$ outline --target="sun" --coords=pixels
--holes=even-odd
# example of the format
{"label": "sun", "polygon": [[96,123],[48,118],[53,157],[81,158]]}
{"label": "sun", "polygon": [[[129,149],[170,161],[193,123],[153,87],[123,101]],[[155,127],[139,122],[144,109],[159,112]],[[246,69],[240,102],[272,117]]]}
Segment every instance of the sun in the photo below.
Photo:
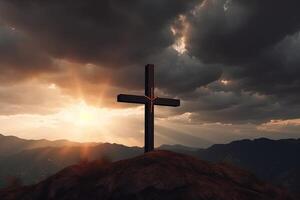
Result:
{"label": "sun", "polygon": [[77,103],[72,105],[71,105],[63,110],[61,113],[61,115],[64,120],[65,121],[81,128],[88,127],[90,127],[101,124],[105,121],[105,117],[103,116],[107,116],[102,112],[105,112],[101,109],[97,108],[93,106],[87,105],[85,101],[82,100]]}
{"label": "sun", "polygon": [[97,115],[97,111],[96,108],[93,107],[88,105],[83,101],[80,101],[76,106],[75,104],[74,112],[75,110],[75,115],[77,119],[74,121],[80,126],[87,126],[92,125],[98,122],[99,124],[99,119]]}
{"label": "sun", "polygon": [[96,119],[96,116],[93,110],[94,109],[89,108],[85,103],[81,103],[79,104],[78,113],[78,118],[79,116],[78,121],[79,125],[83,126],[88,125],[94,120]]}

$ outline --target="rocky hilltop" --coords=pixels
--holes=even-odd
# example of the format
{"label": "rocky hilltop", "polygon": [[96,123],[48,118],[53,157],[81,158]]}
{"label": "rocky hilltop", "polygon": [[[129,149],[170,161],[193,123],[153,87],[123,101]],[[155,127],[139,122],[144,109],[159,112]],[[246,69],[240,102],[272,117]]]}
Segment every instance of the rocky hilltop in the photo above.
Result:
{"label": "rocky hilltop", "polygon": [[8,188],[0,192],[0,200],[94,200],[98,199],[105,200],[169,200],[272,200],[290,200],[292,199],[286,191],[282,189],[263,182],[259,180],[253,175],[245,171],[226,164],[213,164],[193,157],[167,151],[155,151],[131,159],[123,160],[112,163],[106,160],[100,160],[92,162],[83,162],[79,164],[68,167],[58,173],[35,185],[16,188]]}

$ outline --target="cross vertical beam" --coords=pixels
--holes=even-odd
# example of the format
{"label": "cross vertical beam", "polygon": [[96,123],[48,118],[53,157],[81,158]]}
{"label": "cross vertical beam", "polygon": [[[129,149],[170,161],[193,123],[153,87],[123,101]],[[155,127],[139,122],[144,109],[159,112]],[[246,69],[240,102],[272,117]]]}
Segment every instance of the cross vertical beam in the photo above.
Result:
{"label": "cross vertical beam", "polygon": [[152,99],[154,99],[154,65],[151,64],[147,64],[145,68],[145,96],[149,98],[151,101],[145,104],[145,152],[149,152],[154,150],[154,107]]}
{"label": "cross vertical beam", "polygon": [[116,97],[118,102],[122,102],[140,104],[144,104],[145,106],[145,144],[144,149],[145,147],[145,153],[149,152],[154,150],[154,105],[165,106],[170,106],[175,107],[180,106],[180,100],[176,99],[163,98],[157,97],[154,96],[154,65],[152,64],[148,64],[145,68],[145,95],[143,96],[124,94],[120,94]]}

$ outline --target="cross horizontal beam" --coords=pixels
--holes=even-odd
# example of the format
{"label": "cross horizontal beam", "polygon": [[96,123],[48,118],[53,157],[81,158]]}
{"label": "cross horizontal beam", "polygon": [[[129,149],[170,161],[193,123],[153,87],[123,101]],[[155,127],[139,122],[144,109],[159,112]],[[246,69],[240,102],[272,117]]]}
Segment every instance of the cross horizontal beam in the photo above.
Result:
{"label": "cross horizontal beam", "polygon": [[[119,94],[117,97],[117,101],[120,102],[130,103],[143,104],[150,103],[151,100],[145,96],[131,95],[123,94]],[[154,105],[165,106],[169,106],[176,107],[180,106],[180,100],[177,99],[163,98],[158,97],[154,99],[153,103]]]}
{"label": "cross horizontal beam", "polygon": [[180,100],[176,99],[163,98],[157,97],[154,101],[154,105],[165,106],[169,106],[176,107],[180,106]]}
{"label": "cross horizontal beam", "polygon": [[145,68],[145,94],[144,96],[132,95],[124,94],[120,94],[116,97],[118,102],[133,103],[140,104],[144,104],[145,110],[145,152],[149,152],[154,150],[154,105],[163,106],[169,106],[176,107],[180,106],[180,100],[176,99],[164,98],[156,97],[154,93],[155,86],[154,85],[154,65],[152,64],[148,64]]}
{"label": "cross horizontal beam", "polygon": [[141,104],[145,104],[149,101],[148,100],[145,96],[131,95],[123,94],[119,94],[117,97],[117,101],[119,102],[132,103]]}

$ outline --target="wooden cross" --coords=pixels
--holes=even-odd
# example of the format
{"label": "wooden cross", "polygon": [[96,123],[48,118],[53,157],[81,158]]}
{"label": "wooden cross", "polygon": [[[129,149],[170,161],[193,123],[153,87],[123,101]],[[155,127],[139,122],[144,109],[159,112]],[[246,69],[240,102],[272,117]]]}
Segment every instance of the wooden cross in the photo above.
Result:
{"label": "wooden cross", "polygon": [[145,144],[144,148],[145,152],[149,152],[154,150],[154,105],[166,106],[170,106],[175,107],[180,106],[180,100],[176,99],[172,99],[166,98],[155,97],[154,92],[154,65],[152,64],[148,64],[145,68],[145,95],[143,96],[120,94],[117,97],[117,101],[120,102],[143,104],[145,105]]}

